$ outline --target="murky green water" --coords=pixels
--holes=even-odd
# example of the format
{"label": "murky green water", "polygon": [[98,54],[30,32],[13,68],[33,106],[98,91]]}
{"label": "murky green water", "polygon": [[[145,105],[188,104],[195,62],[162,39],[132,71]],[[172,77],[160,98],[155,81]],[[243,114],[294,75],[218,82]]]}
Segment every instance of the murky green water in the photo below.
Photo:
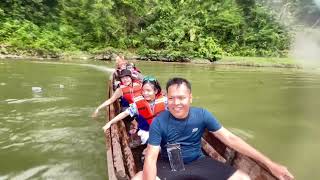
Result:
{"label": "murky green water", "polygon": [[[89,67],[74,65],[46,64],[22,61],[0,61],[0,119],[0,179],[105,179],[106,175],[104,141],[103,134],[100,128],[102,124],[91,120],[90,115],[93,108],[105,95],[105,82],[107,73],[98,71]],[[33,92],[31,87],[41,87],[43,92]],[[102,118],[98,120],[102,122]]]}
{"label": "murky green water", "polygon": [[[53,64],[22,61],[0,61],[0,179],[106,179],[106,169],[103,134],[101,130],[104,121],[102,113],[97,121],[92,121],[89,116],[94,109],[105,97],[105,83],[109,69],[104,67],[112,68],[114,64],[98,62],[94,65],[87,65]],[[193,105],[205,107],[215,114],[224,126],[228,128],[273,159],[288,166],[297,179],[320,179],[320,173],[317,169],[320,157],[317,153],[320,148],[318,141],[320,137],[319,126],[320,108],[320,72],[307,72],[284,69],[267,69],[224,67],[216,67],[204,65],[167,64],[161,63],[138,63],[138,67],[146,74],[156,75],[163,86],[169,77],[178,76],[187,77],[193,84]],[[42,92],[33,92],[31,87],[42,87]]]}

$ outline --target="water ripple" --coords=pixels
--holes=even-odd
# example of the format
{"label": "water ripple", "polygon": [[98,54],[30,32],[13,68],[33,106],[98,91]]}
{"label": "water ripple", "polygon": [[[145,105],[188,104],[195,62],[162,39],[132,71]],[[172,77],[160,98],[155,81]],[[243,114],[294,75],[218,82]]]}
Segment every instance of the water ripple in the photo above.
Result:
{"label": "water ripple", "polygon": [[62,115],[60,116],[65,116],[67,115],[68,117],[73,116],[77,116],[81,115],[81,112],[83,112],[85,108],[63,108],[51,107],[53,108],[44,109],[39,112],[34,112],[33,114],[37,116],[57,116]]}
{"label": "water ripple", "polygon": [[66,179],[64,178],[68,177],[68,179],[80,179],[81,175],[78,171],[78,173],[73,172],[75,171],[70,171],[70,166],[72,166],[68,163],[58,163],[60,164],[51,165],[49,169],[47,169],[47,171],[43,173],[41,177],[44,179]]}
{"label": "water ripple", "polygon": [[51,102],[65,100],[69,98],[63,97],[54,97],[46,98],[34,97],[36,98],[20,99],[10,99],[4,100],[9,104],[13,104],[30,103],[36,103]]}
{"label": "water ripple", "polygon": [[254,135],[252,131],[246,130],[235,128],[229,128],[231,132],[235,134],[245,140],[249,139],[253,139],[254,137]]}
{"label": "water ripple", "polygon": [[4,150],[7,149],[14,147],[21,147],[25,145],[25,143],[16,143],[6,146],[0,148]]}
{"label": "water ripple", "polygon": [[31,178],[36,175],[42,172],[47,170],[50,167],[46,166],[37,166],[39,167],[35,167],[27,170],[16,176],[11,178],[13,180],[22,180]]}
{"label": "water ripple", "polygon": [[5,176],[0,176],[0,180],[5,180],[9,179],[9,176],[7,175]]}

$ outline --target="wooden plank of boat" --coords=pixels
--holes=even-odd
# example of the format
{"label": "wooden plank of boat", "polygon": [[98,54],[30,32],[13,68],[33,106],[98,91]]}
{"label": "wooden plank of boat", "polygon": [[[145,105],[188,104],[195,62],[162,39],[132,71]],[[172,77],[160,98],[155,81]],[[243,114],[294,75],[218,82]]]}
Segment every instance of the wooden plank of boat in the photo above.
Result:
{"label": "wooden plank of boat", "polygon": [[[113,162],[112,144],[111,142],[112,140],[111,135],[111,131],[109,128],[105,134],[106,153],[107,159],[107,173],[110,180],[117,179],[115,174]],[[113,114],[114,116],[114,107],[109,106],[107,109],[106,114],[106,118],[107,116],[109,120]],[[110,91],[110,87],[108,93],[108,97],[110,97],[112,92]]]}
{"label": "wooden plank of boat", "polygon": [[107,164],[107,173],[109,177],[109,179],[116,179],[114,170],[113,161],[112,149],[111,142],[111,133],[109,129],[108,132],[105,133],[105,140],[106,148]]}
{"label": "wooden plank of boat", "polygon": [[[107,159],[111,159],[112,160],[108,160],[108,171],[110,171],[111,171],[111,177],[108,172],[109,178],[110,179],[127,179],[127,175],[122,155],[122,148],[120,144],[120,139],[118,131],[119,131],[117,125],[112,125],[112,127],[108,130],[107,135],[110,134],[110,136],[104,136],[111,139],[106,139],[106,142],[110,142],[110,146],[109,153],[107,153]],[[115,102],[108,107],[108,119],[112,119],[118,112],[117,102]],[[108,86],[109,92],[109,98],[112,96],[113,92],[112,84],[110,82]],[[111,155],[110,152],[110,148],[111,150]],[[109,161],[113,160],[112,161],[112,162]]]}
{"label": "wooden plank of boat", "polygon": [[134,161],[133,155],[129,145],[129,139],[128,134],[126,130],[125,124],[123,122],[119,122],[121,123],[118,123],[121,137],[121,145],[123,154],[126,167],[129,177],[131,177],[132,178],[136,173],[137,172],[136,167]]}
{"label": "wooden plank of boat", "polygon": [[[111,127],[107,132],[105,136],[106,140],[106,148],[108,172],[108,176],[110,180],[117,179],[127,179],[131,178],[135,175],[137,171],[135,165],[132,152],[129,146],[129,138],[124,124],[121,120],[120,122],[116,124],[111,126]],[[107,109],[107,114],[106,116],[108,120],[114,118],[120,111],[120,107],[118,102],[111,104]],[[110,98],[113,94],[112,81],[109,81],[108,85],[109,89],[108,97]]]}
{"label": "wooden plank of boat", "polygon": [[230,164],[236,168],[241,170],[248,174],[253,180],[276,180],[276,179],[266,167],[260,163],[255,161],[252,159],[246,156],[231,149],[224,144],[220,141],[213,135],[207,131],[204,135],[203,138],[204,139],[221,155],[226,159],[226,163]]}
{"label": "wooden plank of boat", "polygon": [[[117,125],[112,125],[110,129],[106,134],[106,139],[108,174],[109,179],[112,180],[128,179],[133,177],[133,175],[142,169],[141,157],[143,148],[131,149],[129,145],[130,138],[128,136],[126,130],[127,129],[121,120]],[[265,166],[255,161],[250,158],[231,149],[221,142],[210,133],[206,132],[203,137],[201,142],[203,151],[209,156],[222,162],[227,163],[237,168],[242,170],[248,174],[253,180],[277,180],[269,171]],[[118,113],[119,113],[120,107],[118,101],[108,107],[108,117],[107,121],[111,119]],[[111,97],[113,92],[112,81],[109,81],[109,97]]]}

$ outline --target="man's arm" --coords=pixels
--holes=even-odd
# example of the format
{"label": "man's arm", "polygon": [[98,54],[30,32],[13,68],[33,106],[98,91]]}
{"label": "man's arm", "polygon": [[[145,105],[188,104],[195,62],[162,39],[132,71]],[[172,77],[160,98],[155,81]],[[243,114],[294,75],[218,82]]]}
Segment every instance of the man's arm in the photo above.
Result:
{"label": "man's arm", "polygon": [[143,180],[154,180],[156,179],[157,169],[156,165],[158,156],[159,155],[160,147],[161,146],[155,146],[148,144],[147,148],[147,152],[145,157],[143,169]]}
{"label": "man's arm", "polygon": [[288,171],[286,167],[276,163],[272,161],[264,155],[248,144],[240,138],[229,131],[223,127],[220,128],[220,129],[214,132],[210,132],[214,135],[220,140],[228,146],[239,152],[252,158],[255,160],[260,162],[267,166],[273,174],[274,175],[281,180],[284,179],[292,179],[294,178],[292,174]]}

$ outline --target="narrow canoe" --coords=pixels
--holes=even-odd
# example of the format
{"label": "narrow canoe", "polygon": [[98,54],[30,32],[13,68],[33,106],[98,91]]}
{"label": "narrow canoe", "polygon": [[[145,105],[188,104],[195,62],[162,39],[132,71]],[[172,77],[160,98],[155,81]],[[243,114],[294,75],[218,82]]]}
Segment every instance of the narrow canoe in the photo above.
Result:
{"label": "narrow canoe", "polygon": [[[105,133],[106,150],[107,162],[107,171],[109,180],[124,180],[131,179],[138,171],[142,170],[143,165],[141,160],[141,156],[143,149],[147,146],[138,146],[131,148],[132,147],[131,143],[132,139],[133,138],[128,136],[126,125],[125,121],[121,121],[116,124],[112,125],[110,129]],[[202,139],[202,148],[204,153],[213,158],[231,165],[246,172],[253,180],[276,180],[276,179],[265,166],[260,163],[255,161],[250,158],[231,149],[221,142],[210,133],[206,132]],[[108,121],[117,115],[120,111],[120,107],[119,102],[115,102],[107,108],[106,116],[106,120]],[[108,95],[110,98],[113,92],[112,84],[111,80],[108,84]]]}

